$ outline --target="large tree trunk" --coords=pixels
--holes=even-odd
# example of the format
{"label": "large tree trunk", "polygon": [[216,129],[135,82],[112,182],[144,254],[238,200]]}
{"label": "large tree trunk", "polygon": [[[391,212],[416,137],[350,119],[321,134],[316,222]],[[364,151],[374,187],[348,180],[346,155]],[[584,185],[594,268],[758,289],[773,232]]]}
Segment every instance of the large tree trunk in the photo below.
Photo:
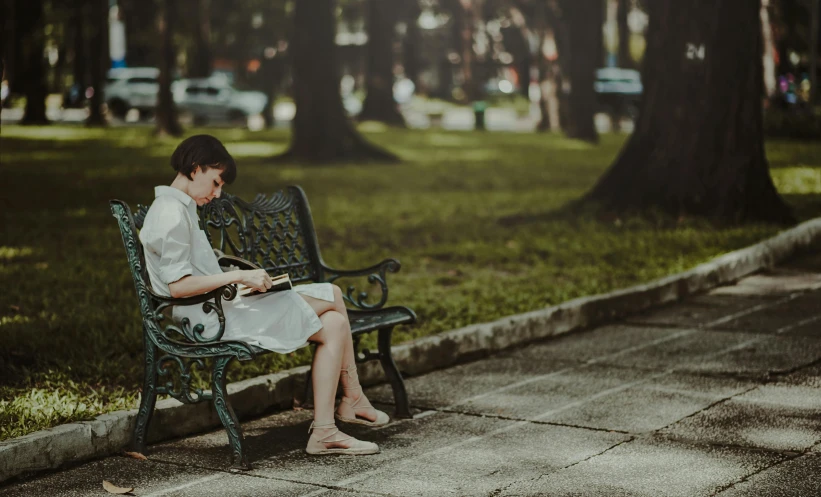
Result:
{"label": "large tree trunk", "polygon": [[406,30],[402,45],[404,75],[413,82],[418,91],[420,80],[419,82],[420,62],[419,51],[421,47],[421,38],[420,29],[418,25],[418,20],[421,13],[418,0],[410,0],[405,5],[403,11],[403,19],[406,24]]}
{"label": "large tree trunk", "polygon": [[569,104],[563,89],[564,81],[564,72],[568,57],[569,46],[566,15],[562,10],[560,4],[557,0],[550,0],[544,4],[538,2],[537,16],[540,20],[543,32],[540,38],[539,58],[540,100],[541,119],[537,126],[538,131],[557,131],[566,126],[568,121],[567,117]]}
{"label": "large tree trunk", "polygon": [[393,96],[394,72],[393,74],[394,58],[393,44],[397,5],[388,0],[368,0],[367,25],[368,38],[366,74],[366,97],[364,101],[362,110],[358,117],[360,121],[370,120],[382,122],[392,125],[404,127],[405,121],[397,106]]}
{"label": "large tree trunk", "polygon": [[293,121],[290,150],[276,159],[312,162],[354,161],[369,160],[396,161],[398,157],[367,142],[352,125],[342,105],[339,84],[340,80],[335,35],[335,2],[327,0],[300,0],[294,4],[294,27],[291,48],[291,58],[293,65],[293,93],[296,106],[296,114]]}
{"label": "large tree trunk", "polygon": [[157,44],[156,40],[157,34],[156,30],[157,20],[156,9],[159,0],[117,0],[123,22],[125,26],[126,50],[126,57],[127,65],[132,67],[147,66],[156,66]]}
{"label": "large tree trunk", "polygon": [[190,77],[199,78],[204,78],[210,76],[212,69],[212,57],[210,45],[210,0],[196,0],[192,13],[193,17],[193,39],[194,43],[192,61],[190,68]]}
{"label": "large tree trunk", "polygon": [[85,33],[85,2],[81,0],[77,0],[74,4],[72,11],[71,23],[72,27],[73,46],[72,71],[74,84],[79,85],[81,93],[84,93],[87,85],[87,70],[86,66],[87,48]]}
{"label": "large tree trunk", "polygon": [[569,25],[569,57],[567,64],[571,85],[571,91],[569,99],[569,122],[565,129],[569,137],[596,143],[599,138],[595,127],[594,116],[596,109],[596,95],[594,90],[595,72],[601,63],[603,11],[604,7],[602,0],[569,0],[564,3]]}
{"label": "large tree trunk", "polygon": [[505,42],[505,47],[513,56],[515,63],[514,67],[519,83],[519,90],[522,96],[529,99],[529,90],[531,67],[534,61],[530,46],[531,31],[534,31],[541,41],[544,31],[538,15],[542,7],[542,1],[530,9],[525,10],[529,5],[525,4],[521,7],[512,5],[508,7],[508,14],[512,22],[510,28],[503,28],[503,35]]}
{"label": "large tree trunk", "polygon": [[468,101],[473,101],[480,98],[479,83],[474,75],[475,63],[475,56],[473,46],[474,31],[478,18],[478,12],[481,6],[477,4],[482,0],[447,0],[446,7],[451,14],[451,29],[455,50],[459,57],[459,63],[461,67],[462,88]]}
{"label": "large tree trunk", "polygon": [[178,115],[171,91],[171,82],[176,60],[174,47],[172,30],[176,23],[176,9],[177,5],[174,0],[163,0],[163,9],[162,16],[159,22],[159,31],[161,42],[159,85],[156,110],[156,126],[155,133],[161,135],[181,136],[183,132],[178,119]]}
{"label": "large tree trunk", "polygon": [[789,209],[777,193],[770,178],[764,148],[762,125],[762,35],[759,13],[760,1],[742,0],[697,0],[690,2],[659,0],[648,4],[650,20],[647,51],[643,63],[644,92],[640,115],[633,134],[618,158],[586,198],[606,209],[624,211],[657,208],[677,216],[696,215],[732,222],[757,221],[789,222],[793,219]]}
{"label": "large tree trunk", "polygon": [[630,32],[628,22],[628,16],[631,4],[631,0],[618,0],[617,18],[618,32],[618,61],[620,67],[625,68],[634,68],[634,63],[630,49]]}
{"label": "large tree trunk", "polygon": [[94,91],[90,103],[90,112],[86,122],[86,126],[106,126],[106,121],[102,111],[104,92],[105,76],[108,58],[106,38],[108,34],[108,0],[90,0],[90,15],[92,30],[90,42],[90,56],[91,84]]}
{"label": "large tree trunk", "polygon": [[46,114],[45,100],[47,95],[47,88],[45,76],[44,59],[43,6],[42,2],[32,2],[17,0],[14,7],[19,31],[19,42],[22,46],[24,55],[21,61],[23,66],[22,77],[26,99],[26,104],[23,117],[20,124],[32,125],[49,124]]}

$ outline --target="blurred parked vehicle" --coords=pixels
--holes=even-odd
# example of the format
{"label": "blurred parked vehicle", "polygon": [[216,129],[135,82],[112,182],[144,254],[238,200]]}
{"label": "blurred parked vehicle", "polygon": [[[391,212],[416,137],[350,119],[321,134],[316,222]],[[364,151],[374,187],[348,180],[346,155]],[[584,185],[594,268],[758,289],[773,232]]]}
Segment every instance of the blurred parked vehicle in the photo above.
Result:
{"label": "blurred parked vehicle", "polygon": [[262,113],[266,106],[268,96],[258,91],[243,91],[231,85],[226,78],[215,76],[210,78],[180,80],[174,89],[174,99],[181,113],[189,113],[194,123],[198,125],[217,122],[243,123],[252,128],[258,127],[256,123],[262,117]]}
{"label": "blurred parked vehicle", "polygon": [[159,69],[151,67],[131,67],[127,68],[116,68],[108,71],[105,90],[105,99],[109,112],[115,117],[124,119],[129,110],[136,109],[142,114],[152,113],[156,105],[159,88],[158,78],[159,74]]}
{"label": "blurred parked vehicle", "polygon": [[597,69],[594,89],[597,95],[597,102],[601,111],[613,115],[625,116],[634,119],[638,116],[639,104],[643,88],[639,71],[614,67]]}

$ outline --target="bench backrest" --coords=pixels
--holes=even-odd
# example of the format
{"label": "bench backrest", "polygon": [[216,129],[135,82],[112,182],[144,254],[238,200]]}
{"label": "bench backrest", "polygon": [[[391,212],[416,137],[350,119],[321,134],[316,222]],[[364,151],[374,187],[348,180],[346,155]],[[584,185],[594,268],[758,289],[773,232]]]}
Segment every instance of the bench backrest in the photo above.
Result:
{"label": "bench backrest", "polygon": [[[269,196],[258,194],[250,203],[234,195],[225,193],[204,206],[198,207],[201,226],[206,228],[206,233],[212,247],[226,254],[238,256],[255,263],[273,274],[289,273],[291,280],[295,282],[308,281],[323,281],[322,267],[316,235],[307,198],[303,190],[297,186],[290,186]],[[136,227],[141,229],[148,207],[138,205],[138,211],[134,218]]]}
{"label": "bench backrest", "polygon": [[143,248],[139,239],[135,219],[129,207],[125,202],[113,199],[110,203],[111,210],[118,223],[125,248],[129,265],[135,285],[142,315],[144,319],[149,319],[156,313],[156,303],[150,293],[151,288],[146,266]]}

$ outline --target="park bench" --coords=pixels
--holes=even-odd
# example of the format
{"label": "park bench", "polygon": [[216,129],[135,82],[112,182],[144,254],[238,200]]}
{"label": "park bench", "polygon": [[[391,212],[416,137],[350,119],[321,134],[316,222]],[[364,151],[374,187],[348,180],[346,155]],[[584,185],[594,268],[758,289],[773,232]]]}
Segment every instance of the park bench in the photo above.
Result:
{"label": "park bench", "polygon": [[[387,272],[398,272],[400,265],[396,259],[387,259],[371,267],[355,270],[339,270],[328,267],[321,257],[307,197],[299,186],[290,186],[270,196],[259,194],[250,203],[227,192],[198,209],[200,221],[217,256],[229,255],[220,259],[221,266],[241,266],[238,257],[257,265],[272,274],[289,273],[292,282],[334,282],[340,279],[366,277],[369,284],[382,290],[379,298],[369,299],[368,293],[350,285],[343,292],[350,320],[358,363],[378,359],[393,389],[396,417],[411,418],[404,381],[391,355],[391,336],[394,326],[416,322],[416,315],[410,308],[399,306],[385,307],[388,297]],[[221,287],[202,295],[183,298],[164,297],[153,291],[147,274],[143,249],[137,236],[149,207],[139,205],[135,216],[125,201],[111,200],[110,206],[119,226],[136,289],[142,317],[145,349],[145,372],[142,396],[133,436],[134,451],[145,452],[148,428],[158,395],[167,395],[187,404],[211,400],[227,432],[234,466],[250,469],[240,425],[227,397],[225,371],[231,360],[249,361],[269,351],[239,341],[221,340],[224,329],[222,302],[236,298],[236,285]],[[216,312],[221,326],[217,336],[207,339],[202,336],[203,325],[194,323],[173,323],[168,311],[172,306],[202,304],[205,312]],[[205,369],[204,359],[212,360],[210,390],[191,386],[196,369]],[[378,331],[377,352],[359,348],[361,337],[373,331]],[[309,371],[306,385],[311,384]]]}

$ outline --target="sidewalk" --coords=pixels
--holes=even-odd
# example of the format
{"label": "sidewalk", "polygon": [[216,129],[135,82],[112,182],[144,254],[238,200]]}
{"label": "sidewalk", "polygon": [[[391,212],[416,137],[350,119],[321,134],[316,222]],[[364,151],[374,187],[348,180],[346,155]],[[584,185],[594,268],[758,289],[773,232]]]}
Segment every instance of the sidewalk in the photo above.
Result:
{"label": "sidewalk", "polygon": [[[102,479],[135,489],[135,496],[349,496],[364,495],[491,496],[792,496],[821,494],[821,255],[792,261],[766,274],[749,277],[734,285],[617,323],[543,342],[479,361],[408,379],[409,396],[417,412],[415,419],[396,421],[381,429],[345,429],[353,435],[379,443],[383,453],[374,456],[312,458],[303,453],[311,411],[287,411],[243,424],[254,471],[242,473],[230,471],[227,438],[223,430],[152,446],[148,462],[125,457],[112,457],[0,489],[2,496],[103,496]],[[373,400],[390,401],[390,390],[383,385],[367,392]]]}

